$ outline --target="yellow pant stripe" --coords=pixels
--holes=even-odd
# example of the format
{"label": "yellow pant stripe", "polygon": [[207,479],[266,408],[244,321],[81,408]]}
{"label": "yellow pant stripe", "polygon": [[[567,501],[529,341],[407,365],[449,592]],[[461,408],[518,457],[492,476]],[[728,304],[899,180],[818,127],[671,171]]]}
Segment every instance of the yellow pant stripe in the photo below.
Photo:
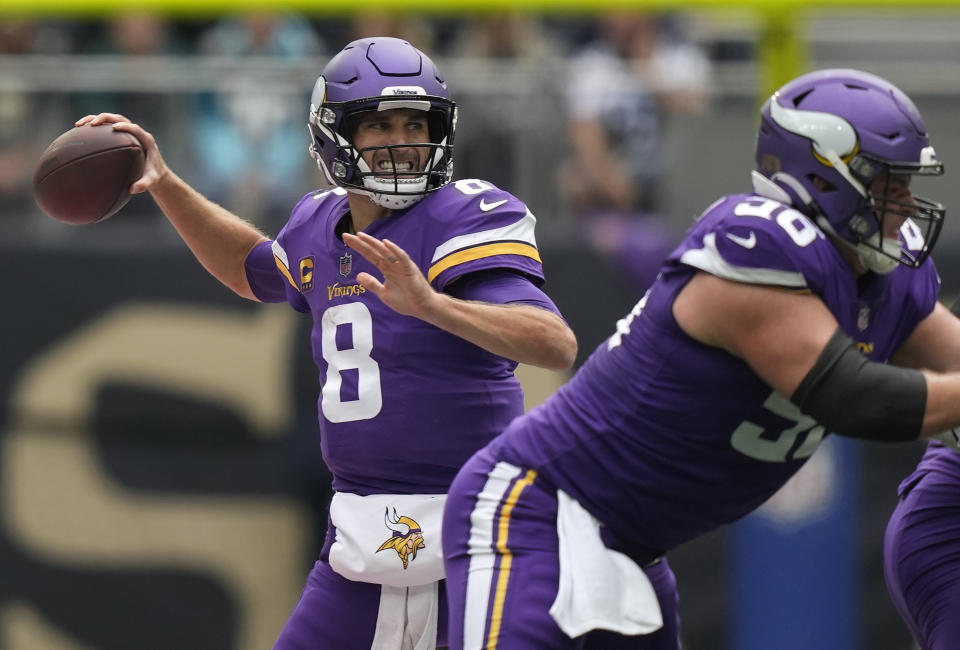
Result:
{"label": "yellow pant stripe", "polygon": [[497,549],[501,559],[493,607],[491,614],[490,629],[486,646],[486,650],[495,650],[498,642],[509,575],[512,563],[512,554],[507,546],[510,515],[522,491],[536,479],[536,470],[529,470],[523,479],[517,480],[500,512]]}

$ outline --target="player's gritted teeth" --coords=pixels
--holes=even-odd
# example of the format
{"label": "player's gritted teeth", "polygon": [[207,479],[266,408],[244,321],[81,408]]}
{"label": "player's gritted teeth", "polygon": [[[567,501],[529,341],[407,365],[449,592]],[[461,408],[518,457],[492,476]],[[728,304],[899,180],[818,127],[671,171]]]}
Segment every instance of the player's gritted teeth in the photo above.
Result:
{"label": "player's gritted teeth", "polygon": [[390,161],[383,160],[378,163],[378,168],[381,170],[391,171],[395,170],[401,172],[413,171],[415,165],[410,161],[399,162],[395,164]]}
{"label": "player's gritted teeth", "polygon": [[395,174],[408,175],[418,174],[421,170],[418,159],[415,155],[411,158],[399,158],[395,155],[393,159],[387,157],[381,158],[375,162],[374,169],[378,174],[391,175]]}

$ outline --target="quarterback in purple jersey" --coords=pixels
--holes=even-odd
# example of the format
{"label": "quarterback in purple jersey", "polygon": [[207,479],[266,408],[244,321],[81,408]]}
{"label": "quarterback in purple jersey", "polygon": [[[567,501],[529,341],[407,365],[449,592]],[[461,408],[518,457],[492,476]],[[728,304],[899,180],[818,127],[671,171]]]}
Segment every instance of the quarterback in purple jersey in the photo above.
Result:
{"label": "quarterback in purple jersey", "polygon": [[[922,650],[949,650],[956,647],[960,638],[960,618],[956,614],[960,599],[960,454],[935,440],[930,442],[917,468],[898,488],[899,501],[888,523],[884,541],[884,571],[888,590],[895,605]],[[960,368],[960,340],[955,336],[940,341],[942,363],[945,370]],[[955,302],[951,310],[956,314],[960,311],[960,302]]]}
{"label": "quarterback in purple jersey", "polygon": [[505,433],[471,458],[456,476],[446,503],[444,535],[451,648],[531,649],[536,648],[679,648],[678,593],[665,554],[678,545],[742,517],[763,503],[808,460],[826,433],[892,442],[937,435],[960,423],[960,373],[945,373],[938,360],[941,340],[960,341],[960,322],[937,301],[939,279],[929,256],[945,216],[943,206],[910,191],[913,176],[942,174],[919,112],[909,98],[883,78],[853,70],[825,70],[801,76],[778,90],[762,107],[752,193],[724,196],[708,207],[665,262],[654,285],[566,385],[541,406],[512,422]]}
{"label": "quarterback in purple jersey", "polygon": [[323,648],[397,650],[407,647],[428,650],[446,643],[447,613],[444,594],[441,525],[447,489],[461,464],[523,412],[522,390],[513,372],[518,362],[559,370],[572,366],[577,341],[550,299],[540,290],[544,277],[534,234],[535,217],[520,200],[480,179],[452,180],[453,145],[458,114],[444,80],[430,59],[404,40],[371,37],[350,43],[325,66],[313,89],[308,121],[312,155],[333,189],[306,194],[274,240],[196,193],[167,167],[151,134],[117,114],[88,115],[77,123],[109,123],[138,137],[147,151],[146,171],[130,190],[150,192],[196,256],[215,277],[243,297],[266,302],[285,302],[313,317],[312,350],[320,375],[319,420],[323,455],[335,479],[326,541],[297,605],[274,646],[282,650]]}

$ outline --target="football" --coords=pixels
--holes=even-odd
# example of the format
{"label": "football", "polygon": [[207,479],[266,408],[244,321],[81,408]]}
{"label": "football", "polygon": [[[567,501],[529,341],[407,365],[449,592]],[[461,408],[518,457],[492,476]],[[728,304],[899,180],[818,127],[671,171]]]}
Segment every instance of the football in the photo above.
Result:
{"label": "football", "polygon": [[128,187],[142,175],[145,159],[144,151],[139,141],[131,134],[113,129],[109,123],[95,126],[85,125],[71,129],[54,140],[41,155],[33,178],[34,196],[39,207],[50,216],[59,221],[75,225],[92,224],[106,219],[122,208],[130,198]]}

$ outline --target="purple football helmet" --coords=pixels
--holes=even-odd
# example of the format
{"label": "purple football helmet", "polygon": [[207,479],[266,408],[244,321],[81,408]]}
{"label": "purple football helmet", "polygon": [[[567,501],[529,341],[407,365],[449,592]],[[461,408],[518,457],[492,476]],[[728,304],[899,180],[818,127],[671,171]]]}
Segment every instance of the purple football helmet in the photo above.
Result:
{"label": "purple football helmet", "polygon": [[[310,152],[328,182],[368,196],[377,204],[390,209],[401,209],[414,204],[426,194],[447,184],[452,178],[453,144],[456,122],[456,108],[445,83],[435,65],[426,55],[406,41],[388,37],[375,37],[352,41],[325,66],[312,92],[308,125],[312,138]],[[353,146],[351,128],[355,123],[353,117],[362,112],[394,109],[396,107],[426,111],[431,142],[371,147],[359,150]],[[384,148],[393,160],[393,150],[402,147],[428,148],[430,152],[422,173],[415,176],[394,171],[391,178],[385,178],[382,171],[375,175],[362,157],[363,152]]]}
{"label": "purple football helmet", "polygon": [[[886,191],[873,193],[870,186],[879,178],[920,175],[940,175],[944,170],[931,145],[922,117],[913,102],[890,82],[871,74],[849,69],[832,69],[805,74],[781,87],[763,106],[756,150],[754,181],[759,190],[787,202],[814,218],[822,229],[850,245],[866,268],[878,273],[888,273],[901,264],[915,268],[921,265],[932,250],[942,226],[945,210],[941,203],[914,195],[907,201],[895,201]],[[891,214],[907,217],[896,240],[884,235],[883,218]]]}

